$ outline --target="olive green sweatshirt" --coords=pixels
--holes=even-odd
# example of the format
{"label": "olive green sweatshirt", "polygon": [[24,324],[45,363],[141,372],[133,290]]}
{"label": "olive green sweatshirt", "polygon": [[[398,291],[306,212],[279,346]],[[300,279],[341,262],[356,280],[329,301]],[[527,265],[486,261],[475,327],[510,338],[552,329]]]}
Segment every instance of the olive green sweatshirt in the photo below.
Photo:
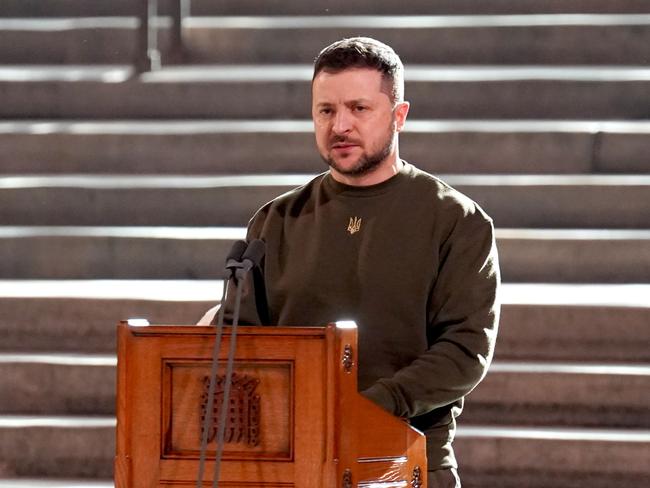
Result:
{"label": "olive green sweatshirt", "polygon": [[464,398],[483,378],[493,355],[499,312],[497,300],[499,273],[492,220],[473,201],[431,175],[407,163],[399,173],[385,182],[370,187],[353,187],[336,182],[328,172],[264,205],[250,221],[247,239],[263,238],[267,247],[262,271],[256,273],[242,304],[240,323],[276,325],[321,325],[340,320],[355,320],[359,330],[359,389],[394,415],[407,418],[427,435],[429,470],[457,466],[451,445]]}

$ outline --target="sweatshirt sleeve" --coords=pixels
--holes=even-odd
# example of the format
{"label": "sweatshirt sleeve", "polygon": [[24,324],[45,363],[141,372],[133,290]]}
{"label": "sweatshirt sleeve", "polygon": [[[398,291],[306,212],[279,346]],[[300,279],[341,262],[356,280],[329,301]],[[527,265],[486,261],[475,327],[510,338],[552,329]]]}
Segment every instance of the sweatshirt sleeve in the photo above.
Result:
{"label": "sweatshirt sleeve", "polygon": [[423,414],[456,401],[468,394],[484,377],[493,356],[499,317],[498,291],[500,279],[496,246],[492,221],[476,206],[472,212],[457,221],[448,237],[440,247],[440,262],[437,276],[429,297],[427,333],[429,348],[409,365],[401,369],[392,378],[382,378],[363,393],[396,416],[408,418]]}

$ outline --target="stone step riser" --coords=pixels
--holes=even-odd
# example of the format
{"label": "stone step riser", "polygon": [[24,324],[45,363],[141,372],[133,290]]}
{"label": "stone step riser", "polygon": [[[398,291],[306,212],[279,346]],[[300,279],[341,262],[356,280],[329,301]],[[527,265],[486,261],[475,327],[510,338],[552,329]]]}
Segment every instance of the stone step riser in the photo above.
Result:
{"label": "stone step riser", "polygon": [[[650,54],[650,25],[556,25],[538,26],[534,25],[498,27],[485,26],[473,27],[450,27],[380,28],[368,23],[360,23],[358,27],[227,28],[194,26],[190,23],[183,27],[187,60],[192,63],[309,63],[325,45],[341,38],[357,36],[361,31],[365,35],[382,40],[393,47],[405,63],[418,64],[596,64],[643,65]],[[136,28],[126,27],[82,28],[67,30],[0,30],[0,62],[6,64],[77,64],[128,63],[134,61],[136,46]],[[169,29],[163,28],[159,30],[160,46],[163,53],[169,49]],[[609,43],[599,42],[606,37]]]}
{"label": "stone step riser", "polygon": [[493,425],[523,425],[538,426],[545,425],[600,428],[650,428],[648,409],[650,402],[650,376],[605,374],[575,374],[566,372],[536,373],[505,372],[494,370],[489,372],[486,378],[468,397],[462,419],[462,423]]}
{"label": "stone step riser", "polygon": [[[464,423],[494,425],[559,425],[608,428],[650,428],[647,406],[650,401],[650,375],[584,374],[558,373],[528,373],[502,372],[497,370],[489,373],[487,377],[470,396],[462,418]],[[113,415],[115,411],[116,372],[114,366],[48,364],[36,361],[32,362],[0,362],[0,410],[6,414],[89,415]]]}
{"label": "stone step riser", "polygon": [[650,283],[650,239],[638,240],[573,240],[521,239],[499,239],[499,252],[502,277],[506,282],[579,283]]}
{"label": "stone step riser", "polygon": [[18,239],[0,240],[0,253],[7,251],[12,258],[8,265],[0,268],[0,278],[34,279],[214,279],[223,277],[224,272],[222,268],[233,241],[216,239],[208,240],[164,239],[79,238],[49,237],[41,239]]}
{"label": "stone step riser", "polygon": [[0,488],[32,488],[36,487],[43,488],[114,488],[114,484],[112,480],[99,478],[91,479],[82,479],[68,480],[57,478],[37,478],[22,477],[20,478],[8,478],[0,479]]}
{"label": "stone step riser", "polygon": [[[183,325],[196,323],[208,309],[218,303],[222,291],[215,286],[214,301],[157,301],[134,299],[78,299],[56,298],[0,298],[0,328],[3,337],[2,349],[6,351],[79,351],[115,354],[116,349],[116,325],[118,321],[133,318],[145,318],[155,324],[179,324]],[[144,281],[141,287],[146,289],[149,285]],[[173,285],[170,286],[173,295]]]}
{"label": "stone step riser", "polygon": [[[457,454],[464,471],[476,475],[483,474],[498,478],[518,478],[521,486],[530,486],[525,480],[534,480],[542,473],[542,478],[555,480],[555,484],[538,486],[570,486],[561,482],[565,476],[570,479],[595,477],[609,481],[616,480],[615,484],[591,484],[582,486],[623,486],[634,488],[646,486],[638,483],[639,478],[648,480],[647,460],[650,455],[650,443],[622,441],[547,440],[531,438],[477,437],[465,435],[461,431],[455,443]],[[107,478],[111,476],[114,448],[114,427],[74,429],[38,427],[19,429],[0,429],[0,450],[7,475],[64,477],[98,477]],[[505,486],[497,482],[493,486]]]}
{"label": "stone step riser", "polygon": [[498,343],[495,355],[498,360],[519,360],[526,361],[535,360],[586,361],[650,362],[650,355],[647,346],[650,335],[648,325],[650,318],[650,310],[646,308],[595,306],[576,307],[555,305],[508,305],[502,307]]}
{"label": "stone step riser", "polygon": [[621,0],[614,2],[610,0],[575,0],[568,2],[561,0],[529,1],[497,0],[484,0],[478,3],[473,0],[412,0],[401,4],[390,0],[358,0],[351,2],[344,0],[319,0],[308,2],[302,2],[298,0],[286,1],[276,1],[269,4],[268,0],[227,0],[216,4],[208,0],[192,0],[192,14],[197,15],[257,15],[261,14],[290,15],[345,15],[349,14],[396,15],[432,15],[459,14],[466,15],[489,14],[507,14],[591,12],[598,13],[637,13],[650,12],[648,5],[641,0]]}
{"label": "stone step riser", "polygon": [[[231,239],[172,239],[113,237],[78,237],[38,236],[40,237],[0,238],[0,255],[5,256],[5,262],[0,268],[0,279],[216,279],[224,276],[223,264],[233,242]],[[498,238],[498,242],[502,279],[506,282],[636,283],[650,282],[650,238],[610,240],[605,238],[591,240]]]}
{"label": "stone step riser", "polygon": [[[135,62],[137,49],[137,32],[135,28],[74,28],[70,30],[28,30],[3,30],[0,24],[0,64],[42,64],[47,65],[70,64],[125,64]],[[167,39],[167,31],[162,35]]]}
{"label": "stone step riser", "polygon": [[[175,188],[105,189],[81,188],[72,183],[68,188],[16,188],[0,190],[0,221],[7,225],[31,225],[54,226],[62,225],[115,226],[129,225],[142,226],[245,226],[255,211],[268,201],[295,187],[291,185],[265,186],[226,186],[218,188]],[[519,184],[468,185],[450,180],[451,184],[477,202],[494,220],[497,227],[524,228],[609,228],[615,229],[647,228],[650,220],[650,203],[647,184],[631,185],[601,184],[597,185],[575,184],[556,185],[539,183]]]}
{"label": "stone step riser", "polygon": [[[134,134],[127,131],[120,134],[0,134],[0,146],[4,148],[0,161],[0,174],[46,173],[209,174],[229,173],[236,167],[239,174],[272,172],[277,173],[319,172],[325,167],[316,150],[313,133],[290,132],[286,133],[260,132],[165,134]],[[593,172],[614,173],[650,173],[647,156],[650,151],[650,139],[647,134],[614,133],[507,132],[461,131],[414,133],[407,130],[401,136],[400,155],[430,173],[479,173],[576,174]]]}
{"label": "stone step riser", "polygon": [[[637,363],[650,362],[650,351],[646,346],[650,340],[650,309],[632,307],[569,305],[518,305],[504,304],[501,312],[499,338],[495,356],[498,361],[518,360],[606,362]],[[206,310],[219,300],[221,292],[215,285],[214,301],[177,302],[117,299],[33,298],[0,298],[0,334],[3,338],[1,348],[5,351],[81,351],[114,354],[116,346],[116,323],[120,320],[138,317],[148,318],[151,323],[174,324],[192,324],[197,322]],[[142,287],[147,288],[147,283],[143,282]]]}
{"label": "stone step riser", "polygon": [[36,478],[23,477],[19,478],[12,478],[0,479],[0,488],[33,488],[37,486],[40,488],[114,488],[114,482],[110,479],[101,478],[85,479],[79,479],[69,480],[57,478]]}
{"label": "stone step riser", "polygon": [[645,474],[635,475],[617,473],[611,476],[605,476],[601,474],[590,475],[580,474],[565,474],[549,473],[544,470],[527,470],[517,473],[512,473],[505,471],[480,471],[469,469],[464,471],[461,467],[462,477],[462,487],[467,488],[482,488],[489,487],[510,488],[547,488],[551,487],[574,488],[610,488],[614,486],[624,486],[628,488],[646,488],[650,480],[650,476]]}
{"label": "stone step riser", "polygon": [[475,488],[493,487],[506,488],[547,488],[551,487],[574,488],[609,488],[615,486],[634,488],[645,488],[650,478],[647,467],[647,460],[650,448],[648,443],[638,443],[544,439],[523,439],[481,437],[477,438],[460,436],[454,442],[455,452],[461,468],[460,472],[463,485]]}
{"label": "stone step riser", "polygon": [[[7,118],[183,118],[187,117],[237,119],[276,118],[307,119],[311,117],[310,84],[306,81],[254,82],[205,82],[184,83],[172,82],[122,83],[38,81],[27,83],[0,81],[0,92],[3,102],[0,106],[0,116]],[[646,101],[650,98],[650,81],[613,82],[581,81],[526,80],[520,81],[468,81],[406,82],[406,98],[411,102],[410,119],[639,119],[648,118]],[[229,96],[213,96],[226,92]]]}
{"label": "stone step riser", "polygon": [[0,459],[2,459],[2,478],[19,477],[97,478],[113,478],[113,460],[115,453],[114,427],[38,427],[10,428],[0,427]]}
{"label": "stone step riser", "polygon": [[66,365],[43,362],[13,363],[0,363],[0,411],[4,414],[35,415],[115,415],[116,368],[112,366],[94,365]]}
{"label": "stone step riser", "polygon": [[[258,0],[228,0],[217,2],[210,0],[191,0],[190,5],[192,15],[357,15],[365,14],[378,15],[444,15],[448,14],[465,15],[492,14],[567,13],[639,13],[650,12],[650,8],[645,0],[574,0],[570,2],[563,0],[547,0],[543,2],[503,0],[484,0],[478,3],[473,0],[411,0],[405,3],[397,3],[392,0],[358,0],[351,2],[344,0],[280,1]],[[61,17],[118,15],[122,16],[135,15],[135,6],[133,0],[92,1],[78,0],[68,0],[64,2],[43,2],[39,0],[4,0],[3,8],[0,12],[0,17]],[[159,0],[159,12],[166,15],[169,11],[169,1]]]}
{"label": "stone step riser", "polygon": [[[125,16],[136,15],[137,3],[130,0],[95,1],[89,2],[82,0],[68,0],[64,2],[44,2],[40,0],[4,0],[3,8],[0,12],[0,17],[15,18],[37,18],[60,17],[84,17],[107,16]],[[169,0],[160,0],[161,7],[160,12],[164,13],[168,6]]]}
{"label": "stone step riser", "polygon": [[[380,28],[372,27],[304,29],[300,28],[280,29],[245,29],[189,28],[187,38],[187,47],[191,61],[201,63],[309,63],[324,46],[341,38],[363,35],[379,39],[394,48],[405,64],[604,64],[643,65],[650,54],[650,26],[528,26],[519,27],[421,28]],[[602,38],[610,39],[611,44],[601,43]]]}

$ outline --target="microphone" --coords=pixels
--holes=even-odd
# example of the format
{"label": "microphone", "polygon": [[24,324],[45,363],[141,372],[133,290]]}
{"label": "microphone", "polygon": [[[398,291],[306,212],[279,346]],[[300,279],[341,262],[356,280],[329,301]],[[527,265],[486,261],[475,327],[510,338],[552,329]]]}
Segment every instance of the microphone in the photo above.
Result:
{"label": "microphone", "polygon": [[247,249],[248,245],[245,240],[238,240],[234,242],[232,247],[226,258],[226,263],[225,268],[233,271],[242,260],[243,255]]}
{"label": "microphone", "polygon": [[255,239],[251,241],[241,257],[241,267],[235,270],[235,275],[236,279],[243,279],[246,273],[252,269],[260,266],[265,253],[265,243],[260,239]]}

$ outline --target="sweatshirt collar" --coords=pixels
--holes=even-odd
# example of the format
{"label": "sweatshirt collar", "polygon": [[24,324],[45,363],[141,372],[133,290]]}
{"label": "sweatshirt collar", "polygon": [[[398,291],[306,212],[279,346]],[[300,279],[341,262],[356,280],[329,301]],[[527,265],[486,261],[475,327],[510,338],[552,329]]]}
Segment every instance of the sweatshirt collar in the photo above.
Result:
{"label": "sweatshirt collar", "polygon": [[383,182],[374,185],[366,186],[353,186],[342,183],[334,179],[330,172],[326,173],[323,181],[326,189],[337,195],[348,197],[367,197],[387,193],[407,179],[412,170],[412,166],[403,160],[404,164],[398,173]]}

